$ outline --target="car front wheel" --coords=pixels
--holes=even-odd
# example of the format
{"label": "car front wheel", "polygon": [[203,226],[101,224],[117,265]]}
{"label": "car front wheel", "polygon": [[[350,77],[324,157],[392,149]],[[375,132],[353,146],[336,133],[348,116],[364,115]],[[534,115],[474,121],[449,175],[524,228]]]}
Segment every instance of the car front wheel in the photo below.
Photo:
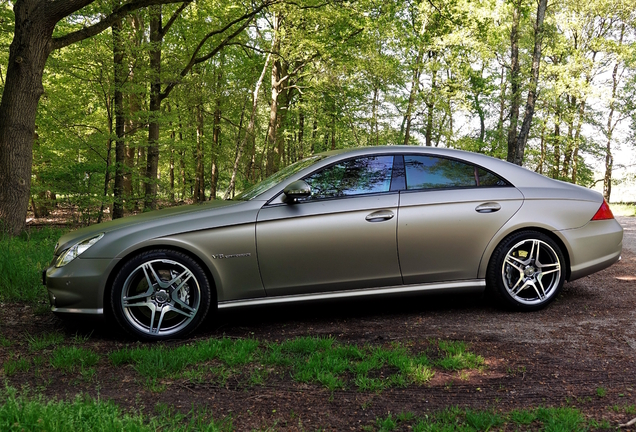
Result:
{"label": "car front wheel", "polygon": [[155,250],[142,253],[129,260],[120,270],[115,278],[111,295],[112,310],[117,321],[126,331],[141,339],[152,340],[162,340],[182,337],[193,331],[204,319],[210,305],[211,289],[207,276],[198,263],[184,253],[168,250]]}
{"label": "car front wheel", "polygon": [[503,240],[498,246],[493,254],[488,268],[487,281],[489,288],[498,299],[502,305],[512,309],[527,311],[539,310],[554,300],[563,286],[565,278],[565,260],[562,252],[556,242],[546,235],[536,231],[523,231],[513,234]]}

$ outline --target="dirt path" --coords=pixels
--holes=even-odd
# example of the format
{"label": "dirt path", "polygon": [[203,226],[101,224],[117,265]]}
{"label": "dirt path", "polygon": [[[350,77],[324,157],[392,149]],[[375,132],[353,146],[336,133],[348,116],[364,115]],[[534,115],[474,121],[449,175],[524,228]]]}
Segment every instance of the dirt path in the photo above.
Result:
{"label": "dirt path", "polygon": [[636,253],[636,217],[627,217],[623,216],[616,218],[623,227],[624,233],[623,247],[628,250],[632,252]]}
{"label": "dirt path", "polygon": [[[226,336],[255,338],[262,341],[278,341],[302,335],[334,336],[338,341],[359,344],[385,344],[395,341],[417,345],[436,338],[468,341],[472,351],[486,358],[487,368],[482,372],[472,372],[468,377],[439,371],[430,384],[371,393],[352,390],[330,392],[317,385],[299,384],[284,376],[269,381],[263,386],[228,385],[224,387],[177,382],[168,383],[166,391],[153,394],[130,368],[113,368],[104,358],[100,363],[95,381],[86,381],[54,371],[47,381],[24,372],[6,380],[16,388],[26,383],[50,396],[70,397],[80,391],[112,399],[124,407],[144,405],[149,410],[160,401],[185,410],[200,404],[207,405],[218,419],[231,414],[237,431],[274,427],[278,430],[357,430],[374,423],[376,418],[407,411],[420,415],[452,405],[505,411],[536,406],[575,406],[591,417],[607,420],[614,426],[634,418],[623,407],[636,404],[636,218],[619,218],[625,229],[624,253],[622,260],[607,270],[565,285],[561,296],[545,310],[533,313],[509,313],[498,310],[481,297],[425,297],[255,309],[221,313],[194,336],[198,339]],[[3,336],[12,342],[12,347],[0,347],[0,358],[18,354],[28,356],[24,334],[37,335],[58,328],[71,338],[78,328],[65,325],[49,314],[34,316],[30,306],[3,305],[0,309],[0,322]],[[131,342],[98,326],[84,346],[104,354]]]}

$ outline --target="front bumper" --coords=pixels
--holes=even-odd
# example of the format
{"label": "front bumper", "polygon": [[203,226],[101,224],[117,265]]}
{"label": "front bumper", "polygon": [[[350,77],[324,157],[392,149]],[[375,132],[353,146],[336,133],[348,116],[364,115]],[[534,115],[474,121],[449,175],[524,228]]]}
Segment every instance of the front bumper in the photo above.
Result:
{"label": "front bumper", "polygon": [[53,264],[43,272],[43,282],[47,288],[52,311],[56,313],[69,313],[89,315],[104,315],[104,293],[108,276],[117,261],[110,259],[85,259],[77,258],[65,266],[57,269]]}

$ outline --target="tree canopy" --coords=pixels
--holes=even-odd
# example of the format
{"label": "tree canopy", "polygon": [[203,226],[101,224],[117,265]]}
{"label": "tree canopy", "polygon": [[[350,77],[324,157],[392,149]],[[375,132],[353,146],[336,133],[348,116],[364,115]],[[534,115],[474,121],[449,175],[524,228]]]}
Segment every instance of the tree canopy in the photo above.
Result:
{"label": "tree canopy", "polygon": [[[268,0],[264,1],[208,0],[14,0],[0,4],[0,224],[14,234],[24,229],[27,210],[40,217],[62,205],[73,209],[79,223],[89,223],[181,202],[198,202],[230,196],[295,161],[321,151],[355,146],[404,144],[454,147],[504,158],[548,176],[588,186],[601,181],[609,201],[615,168],[626,161],[615,161],[616,148],[627,145],[636,130],[634,99],[636,91],[636,0],[537,0],[388,0]],[[595,176],[595,163],[604,171]]]}

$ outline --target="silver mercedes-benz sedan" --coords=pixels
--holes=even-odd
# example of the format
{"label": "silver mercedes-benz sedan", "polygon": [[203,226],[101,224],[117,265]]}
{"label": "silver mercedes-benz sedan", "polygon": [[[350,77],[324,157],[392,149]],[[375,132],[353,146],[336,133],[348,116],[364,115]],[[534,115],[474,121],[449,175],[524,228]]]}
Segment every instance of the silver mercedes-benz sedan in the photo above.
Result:
{"label": "silver mercedes-benz sedan", "polygon": [[441,148],[392,146],[333,151],[306,158],[282,170],[229,201],[213,201],[202,204],[170,208],[95,225],[64,235],[56,247],[54,260],[43,275],[54,313],[112,315],[120,326],[137,338],[156,340],[186,336],[199,325],[211,309],[326,299],[424,292],[460,292],[489,290],[500,304],[521,311],[539,310],[555,299],[566,280],[571,281],[610,266],[620,258],[623,232],[601,194],[585,188],[553,180],[510,163],[478,154]]}

